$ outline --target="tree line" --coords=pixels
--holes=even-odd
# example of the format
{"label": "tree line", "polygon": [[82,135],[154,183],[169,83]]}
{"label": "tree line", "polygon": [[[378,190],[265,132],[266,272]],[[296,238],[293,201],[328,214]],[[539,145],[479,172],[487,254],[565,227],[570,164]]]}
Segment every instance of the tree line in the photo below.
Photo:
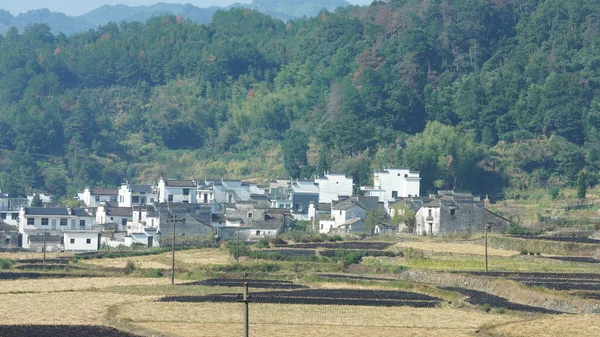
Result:
{"label": "tree line", "polygon": [[586,185],[596,184],[599,161],[600,85],[600,8],[595,0],[380,0],[367,7],[350,6],[333,12],[323,11],[316,17],[284,22],[245,8],[217,12],[209,25],[199,25],[175,16],[159,16],[142,23],[133,22],[111,23],[75,36],[53,35],[47,25],[32,25],[21,33],[12,28],[0,40],[0,188],[15,196],[29,189],[41,189],[60,196],[70,195],[87,185],[114,186],[124,181],[153,181],[159,176],[205,178],[228,177],[270,179],[278,176],[309,177],[335,171],[353,175],[356,184],[369,185],[372,170],[401,165],[421,171],[423,193],[440,189],[453,189],[500,195],[508,190],[575,184],[579,172],[585,171]]}

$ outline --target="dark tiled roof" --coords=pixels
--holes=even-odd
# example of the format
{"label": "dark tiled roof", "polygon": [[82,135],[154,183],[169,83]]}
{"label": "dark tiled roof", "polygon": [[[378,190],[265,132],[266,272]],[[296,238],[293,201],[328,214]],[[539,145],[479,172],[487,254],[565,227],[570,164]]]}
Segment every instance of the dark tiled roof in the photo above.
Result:
{"label": "dark tiled roof", "polygon": [[41,216],[45,215],[50,216],[67,216],[72,215],[85,217],[89,217],[90,215],[86,210],[79,208],[75,208],[71,209],[71,215],[68,211],[68,208],[64,207],[47,207],[49,208],[41,207],[29,207],[25,209],[25,215],[36,215]]}
{"label": "dark tiled roof", "polygon": [[118,189],[104,188],[91,188],[90,191],[91,195],[118,195]]}
{"label": "dark tiled roof", "polygon": [[148,185],[132,185],[131,188],[132,193],[144,193],[151,194],[153,193],[152,188],[152,186]]}
{"label": "dark tiled roof", "polygon": [[336,204],[331,207],[332,210],[345,210],[350,208],[356,206],[360,207],[364,209],[364,207],[359,205],[353,200],[349,198],[350,199],[346,199]]}
{"label": "dark tiled roof", "polygon": [[132,208],[128,207],[111,207],[106,209],[106,211],[107,215],[114,216],[131,217],[132,215]]}
{"label": "dark tiled roof", "polygon": [[1,193],[0,194],[0,198],[8,198],[8,195]]}
{"label": "dark tiled roof", "polygon": [[196,185],[196,183],[192,180],[165,180],[165,185],[171,187],[195,187]]}
{"label": "dark tiled roof", "polygon": [[224,214],[222,213],[212,213],[212,221],[226,221],[226,218]]}

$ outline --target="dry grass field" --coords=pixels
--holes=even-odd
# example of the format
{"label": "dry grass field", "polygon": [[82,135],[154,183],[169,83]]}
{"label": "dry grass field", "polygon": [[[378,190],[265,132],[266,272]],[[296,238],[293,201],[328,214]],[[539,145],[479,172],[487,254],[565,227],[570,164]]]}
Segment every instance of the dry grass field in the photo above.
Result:
{"label": "dry grass field", "polygon": [[[0,323],[5,324],[37,324],[104,325],[117,327],[145,336],[167,337],[234,336],[242,334],[242,303],[197,303],[155,302],[158,298],[169,295],[204,295],[209,293],[240,292],[239,288],[196,286],[171,286],[169,277],[156,278],[124,277],[0,280]],[[557,316],[496,311],[484,312],[481,308],[463,303],[461,296],[455,294],[451,296],[429,284],[413,283],[410,291],[428,293],[445,299],[440,308],[385,307],[250,303],[251,336],[327,336],[331,337],[446,336],[470,336],[507,337],[538,336],[559,337],[570,336],[585,337],[600,336],[599,315],[561,315]],[[388,258],[365,258],[365,264],[374,263],[400,264],[422,269],[465,267],[471,268],[481,265],[483,256],[468,252],[482,247],[440,243],[444,252],[457,254],[437,255],[424,259]],[[231,263],[226,251],[216,249],[177,251],[177,264],[186,268],[197,266]],[[170,253],[158,255],[112,259],[82,260],[78,264],[91,264],[97,267],[123,267],[130,259],[143,268],[170,268]],[[562,268],[570,265],[514,256],[507,251],[499,251],[490,258],[491,265],[522,269]],[[401,283],[388,285],[319,282],[309,285],[316,288],[388,289],[395,287],[402,288]],[[12,260],[38,258],[37,254],[26,253],[9,255]],[[424,249],[434,242],[407,242],[412,248]]]}
{"label": "dry grass field", "polygon": [[105,288],[112,287],[122,287],[138,285],[165,285],[170,284],[170,280],[165,278],[135,278],[113,277],[108,277],[104,278],[71,278],[49,279],[35,279],[13,280],[0,280],[0,294],[11,293],[46,293],[55,292],[78,291],[94,291]]}
{"label": "dry grass field", "polygon": [[[176,252],[176,266],[183,268],[191,268],[195,266],[204,265],[226,264],[231,261],[229,255],[226,251],[219,249],[201,249],[199,250],[185,250]],[[127,257],[111,259],[98,259],[82,261],[80,263],[90,264],[98,266],[107,267],[124,268],[128,261],[132,261],[140,268],[150,268],[169,269],[171,266],[171,253],[167,252],[162,254],[132,257]]]}
{"label": "dry grass field", "polygon": [[[483,255],[485,254],[485,250],[484,246],[479,245],[467,244],[449,243],[433,241],[414,241],[410,242],[401,242],[392,246],[392,249],[413,248],[436,253],[449,253],[464,254]],[[507,257],[519,254],[519,252],[515,251],[496,249],[488,247],[488,256],[496,256]]]}
{"label": "dry grass field", "polygon": [[491,336],[514,337],[528,337],[532,336],[547,337],[571,336],[582,337],[595,337],[600,336],[600,316],[596,315],[562,315],[558,316],[545,317],[533,320],[521,322],[514,322],[505,324],[489,329]]}
{"label": "dry grass field", "polygon": [[[449,308],[419,309],[403,307],[388,308],[378,307],[311,305],[264,304],[250,304],[251,328],[256,336],[385,336],[393,335],[430,336],[432,332],[442,336],[469,336],[482,326],[507,323],[520,320],[520,318],[505,314],[492,314],[475,311]],[[181,337],[196,336],[231,336],[241,333],[242,321],[242,305],[234,303],[137,303],[120,305],[116,318],[159,332]]]}

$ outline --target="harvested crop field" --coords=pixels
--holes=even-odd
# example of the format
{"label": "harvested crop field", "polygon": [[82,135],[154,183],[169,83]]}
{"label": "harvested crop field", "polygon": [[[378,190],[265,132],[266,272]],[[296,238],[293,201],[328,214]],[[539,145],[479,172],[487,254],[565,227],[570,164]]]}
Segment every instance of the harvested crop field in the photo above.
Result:
{"label": "harvested crop field", "polygon": [[472,290],[458,287],[444,287],[440,289],[456,292],[469,297],[465,301],[471,304],[479,306],[488,306],[491,308],[499,308],[516,311],[549,314],[561,314],[564,312],[560,312],[543,308],[519,304],[511,302],[504,298],[486,293],[481,291]]}
{"label": "harvested crop field", "polygon": [[0,274],[0,280],[12,280],[29,279],[52,278],[74,278],[72,277],[81,278],[98,277],[102,277],[105,275],[97,274],[93,274],[71,273],[61,273],[39,272],[8,272],[2,271]]}
{"label": "harvested crop field", "polygon": [[[462,254],[485,255],[485,247],[482,245],[466,244],[437,242],[429,241],[424,242],[413,241],[409,242],[399,242],[391,247],[395,249],[413,248],[436,253],[449,253]],[[520,253],[516,251],[497,249],[488,247],[488,255],[492,256],[509,257]]]}
{"label": "harvested crop field", "polygon": [[519,238],[527,239],[542,240],[560,242],[584,243],[591,244],[600,244],[600,240],[596,239],[593,239],[585,237],[563,236],[522,236]]}
{"label": "harvested crop field", "polygon": [[122,332],[115,329],[101,326],[96,326],[80,325],[76,326],[72,325],[0,325],[0,337],[84,337],[139,337],[138,335]]}
{"label": "harvested crop field", "polygon": [[[250,303],[250,334],[254,336],[285,336],[294,337],[307,336],[350,337],[427,336],[435,335],[444,336],[471,336],[482,326],[500,324],[518,320],[515,316],[447,308],[376,307],[352,306]],[[155,302],[133,304],[120,307],[117,319],[128,320],[138,326],[183,337],[195,337],[200,336],[221,337],[242,335],[242,303],[197,303]]]}
{"label": "harvested crop field", "polygon": [[237,279],[228,279],[220,278],[218,279],[210,279],[194,282],[185,283],[179,284],[184,286],[195,285],[212,286],[229,287],[241,287],[243,282],[248,282],[250,288],[273,289],[302,289],[307,287],[288,281],[273,280]]}
{"label": "harvested crop field", "polygon": [[[112,268],[123,268],[127,265],[128,261],[132,261],[140,268],[169,269],[171,266],[171,252],[154,255],[124,257],[109,259],[106,258],[85,260],[83,263]],[[188,268],[200,265],[207,265],[224,264],[229,263],[231,259],[227,251],[219,249],[195,249],[193,250],[185,250],[177,251],[175,255],[176,259],[176,266],[184,268]]]}
{"label": "harvested crop field", "polygon": [[13,324],[20,325],[24,324],[63,325],[79,325],[102,324],[103,318],[111,306],[140,301],[151,301],[157,298],[156,296],[139,296],[88,291],[90,292],[58,292],[36,293],[23,293],[3,294],[0,309],[0,321],[5,324]]}
{"label": "harvested crop field", "polygon": [[[336,305],[371,306],[383,306],[387,307],[400,306],[406,306],[418,308],[436,307],[442,300],[442,299],[422,294],[403,291],[375,290],[351,289],[303,289],[305,290],[258,292],[252,292],[250,295],[250,301],[254,303],[299,304]],[[240,294],[214,294],[203,296],[174,296],[164,297],[158,300],[162,302],[236,302],[240,300]]]}
{"label": "harvested crop field", "polygon": [[600,336],[600,324],[597,315],[557,315],[549,317],[545,317],[533,320],[529,320],[521,322],[514,322],[497,326],[488,330],[495,336],[516,337],[542,336],[547,337],[573,336],[582,337],[595,337]]}
{"label": "harvested crop field", "polygon": [[0,293],[12,293],[19,292],[23,293],[28,292],[34,293],[45,292],[74,291],[96,290],[110,287],[121,286],[144,285],[165,285],[170,284],[170,280],[162,278],[136,278],[114,277],[108,277],[104,278],[90,278],[82,279],[78,278],[56,279],[38,279],[20,280],[16,281],[12,280],[0,280]]}
{"label": "harvested crop field", "polygon": [[575,290],[596,291],[600,291],[600,273],[539,273],[517,272],[468,272],[468,274],[480,276],[488,276],[496,278],[503,278],[515,281],[530,287],[542,287],[555,290]]}

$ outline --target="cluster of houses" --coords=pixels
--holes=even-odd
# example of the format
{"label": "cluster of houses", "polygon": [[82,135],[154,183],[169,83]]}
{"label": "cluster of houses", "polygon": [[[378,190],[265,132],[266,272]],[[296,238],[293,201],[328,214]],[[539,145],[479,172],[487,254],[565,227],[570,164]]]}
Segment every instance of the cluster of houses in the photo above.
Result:
{"label": "cluster of houses", "polygon": [[[118,188],[87,188],[77,196],[82,207],[52,207],[51,195],[39,194],[44,207],[31,207],[32,196],[25,198],[12,198],[0,192],[0,236],[5,239],[0,243],[0,247],[20,247],[34,251],[91,251],[100,249],[104,245],[112,247],[140,244],[150,247],[160,246],[161,238],[171,238],[175,236],[202,237],[210,236],[222,239],[257,240],[261,238],[278,236],[293,220],[311,221],[316,232],[345,234],[374,232],[379,233],[397,233],[408,230],[406,224],[391,221],[395,212],[404,212],[409,209],[416,213],[414,234],[425,235],[471,231],[480,231],[490,225],[500,231],[509,225],[507,220],[485,209],[484,202],[470,194],[461,194],[446,190],[427,197],[419,197],[420,183],[419,173],[406,169],[388,169],[374,173],[373,186],[361,186],[358,196],[353,196],[354,186],[351,178],[341,174],[328,174],[314,180],[277,179],[266,186],[238,180],[206,179],[202,181],[161,179],[153,185],[137,185],[125,183]],[[383,215],[374,228],[367,229],[365,225],[369,212],[378,210]]]}

